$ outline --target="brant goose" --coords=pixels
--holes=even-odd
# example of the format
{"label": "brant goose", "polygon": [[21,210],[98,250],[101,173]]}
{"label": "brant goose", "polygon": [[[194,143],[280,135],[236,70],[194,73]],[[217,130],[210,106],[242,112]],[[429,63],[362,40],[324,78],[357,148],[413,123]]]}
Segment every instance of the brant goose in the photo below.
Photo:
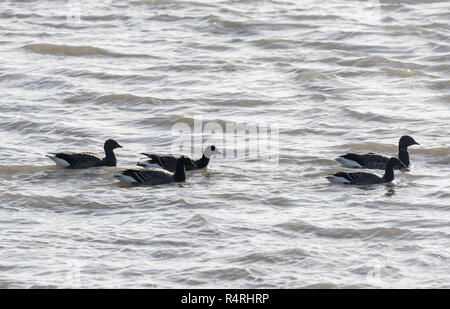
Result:
{"label": "brant goose", "polygon": [[394,180],[394,167],[403,168],[406,166],[397,158],[390,158],[387,163],[384,176],[382,177],[374,174],[362,172],[351,173],[341,172],[325,177],[332,183],[346,184],[357,185],[368,185],[373,184],[388,183]]}
{"label": "brant goose", "polygon": [[[345,167],[354,168],[379,169],[385,170],[389,157],[373,153],[363,154],[359,154],[349,153],[336,158],[339,163]],[[399,152],[398,159],[403,163],[406,168],[410,166],[409,154],[407,150],[409,146],[416,145],[420,145],[412,137],[408,136],[402,136],[399,141]]]}
{"label": "brant goose", "polygon": [[182,157],[176,160],[176,164],[175,173],[171,173],[166,171],[156,170],[134,170],[130,169],[114,175],[115,178],[122,182],[135,185],[153,185],[166,184],[176,182],[185,182],[185,164],[189,160],[182,156]]}
{"label": "brant goose", "polygon": [[[144,155],[150,158],[150,160],[136,163],[139,166],[150,168],[162,168],[166,170],[171,172],[175,172],[177,156],[152,154],[142,153]],[[185,158],[185,170],[187,171],[201,169],[206,167],[209,163],[211,156],[217,154],[223,154],[214,146],[208,146],[205,150],[202,157],[198,161],[190,158]]]}
{"label": "brant goose", "polygon": [[116,158],[114,153],[114,149],[123,147],[115,141],[109,138],[104,145],[104,149],[106,157],[103,158],[97,154],[93,153],[51,153],[51,155],[46,155],[51,159],[59,166],[67,168],[76,169],[81,169],[93,167],[106,166],[116,166],[117,163]]}

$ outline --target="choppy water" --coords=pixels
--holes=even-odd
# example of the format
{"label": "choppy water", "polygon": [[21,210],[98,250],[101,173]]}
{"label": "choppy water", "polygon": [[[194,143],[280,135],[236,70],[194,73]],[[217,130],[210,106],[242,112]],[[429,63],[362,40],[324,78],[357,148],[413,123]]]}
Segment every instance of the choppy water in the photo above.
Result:
{"label": "choppy water", "polygon": [[[81,1],[77,1],[0,1],[0,287],[134,287],[181,288],[418,287],[450,288],[450,147],[447,140],[450,128],[450,14],[448,1],[292,1],[171,0]],[[118,170],[136,165],[142,151],[169,152],[175,138],[170,129],[179,122],[192,126],[197,118],[222,124],[229,122],[263,124],[268,122],[279,127],[279,165],[261,160],[232,160],[226,157],[214,158],[206,171],[192,173],[185,184],[134,188],[120,185],[111,176]],[[324,176],[341,169],[333,158],[348,151],[395,153],[399,136],[410,133],[422,146],[411,148],[412,169],[398,173],[394,184],[359,189],[328,184]],[[119,167],[69,171],[56,168],[44,155],[57,150],[101,151],[105,139],[114,138],[126,148],[117,151]]]}

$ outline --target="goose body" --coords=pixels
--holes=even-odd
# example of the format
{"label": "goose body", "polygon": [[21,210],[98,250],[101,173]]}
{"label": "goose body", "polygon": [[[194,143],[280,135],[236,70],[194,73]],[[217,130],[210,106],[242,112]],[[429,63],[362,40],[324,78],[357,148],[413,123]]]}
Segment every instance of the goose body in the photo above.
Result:
{"label": "goose body", "polygon": [[325,177],[332,183],[342,184],[359,185],[367,185],[384,183],[388,183],[394,181],[394,168],[405,168],[404,164],[397,158],[390,158],[386,164],[385,173],[382,177],[375,174],[364,172],[359,172],[351,173],[341,172]]}
{"label": "goose body", "polygon": [[87,152],[83,153],[52,153],[46,156],[54,161],[57,165],[65,168],[76,169],[82,169],[94,167],[107,166],[117,166],[117,161],[114,153],[114,149],[119,148],[123,148],[115,141],[111,139],[105,142],[104,147],[105,152],[105,156],[103,159],[99,154]]}
{"label": "goose body", "polygon": [[[359,154],[349,153],[336,158],[336,159],[342,166],[352,168],[379,169],[386,170],[387,162],[389,161],[389,157],[379,154],[372,153],[364,154]],[[412,137],[408,136],[402,136],[399,141],[399,150],[398,159],[402,162],[405,167],[410,167],[410,159],[408,151],[408,147],[414,145],[420,145]]]}
{"label": "goose body", "polygon": [[171,173],[167,171],[163,170],[141,170],[129,169],[124,171],[119,174],[115,174],[114,177],[120,181],[126,183],[136,185],[153,185],[166,184],[176,182],[185,182],[185,163],[189,161],[182,157],[177,159],[176,162],[175,173]]}
{"label": "goose body", "polygon": [[358,154],[348,153],[348,154],[341,156],[335,159],[343,166],[350,168],[356,168],[377,169],[385,169],[389,158],[386,156],[374,153],[362,154]]}
{"label": "goose body", "polygon": [[[161,168],[171,172],[175,172],[176,168],[176,163],[179,156],[154,154],[142,153],[146,156],[151,159],[150,160],[139,162],[136,165],[148,168]],[[201,158],[197,160],[191,158],[185,157],[185,170],[188,171],[201,169],[207,167],[210,161],[211,156],[215,154],[221,154],[215,146],[208,146],[205,150]]]}

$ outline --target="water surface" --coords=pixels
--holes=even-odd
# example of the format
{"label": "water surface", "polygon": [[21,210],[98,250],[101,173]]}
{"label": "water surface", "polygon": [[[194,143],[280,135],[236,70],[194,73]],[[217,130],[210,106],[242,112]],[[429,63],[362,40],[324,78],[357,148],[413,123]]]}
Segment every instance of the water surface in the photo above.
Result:
{"label": "water surface", "polygon": [[[0,286],[4,288],[80,287],[181,288],[355,288],[394,287],[450,288],[450,184],[450,148],[448,144],[450,91],[450,15],[448,1],[256,1],[207,0],[181,1],[162,0],[90,1],[39,1],[1,1],[0,7]],[[131,187],[119,185],[112,175],[125,168],[134,167],[142,152],[169,152],[178,136],[172,134],[173,125],[185,123],[192,127],[197,119],[221,124],[232,123],[270,124],[279,128],[279,161],[234,160],[227,156],[214,158],[207,170],[190,174],[185,184],[154,187]],[[395,155],[400,135],[411,134],[421,145],[410,150],[413,165],[409,171],[399,172],[393,184],[370,187],[346,187],[329,184],[324,176],[342,169],[333,158],[347,152],[379,152]],[[44,155],[53,151],[73,150],[102,152],[103,141],[112,137],[126,148],[117,151],[118,167],[71,171],[56,168]],[[234,147],[217,144],[230,153]],[[255,136],[249,136],[249,144],[254,148]],[[196,152],[206,145],[195,145]]]}

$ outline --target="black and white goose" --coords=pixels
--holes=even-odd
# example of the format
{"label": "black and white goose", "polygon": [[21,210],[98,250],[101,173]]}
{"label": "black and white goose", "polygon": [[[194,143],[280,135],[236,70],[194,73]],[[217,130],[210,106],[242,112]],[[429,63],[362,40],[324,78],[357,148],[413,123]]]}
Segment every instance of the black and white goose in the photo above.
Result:
{"label": "black and white goose", "polygon": [[95,153],[51,153],[51,155],[46,155],[51,159],[59,166],[72,169],[80,169],[103,166],[117,166],[117,161],[114,153],[114,149],[123,148],[115,140],[109,139],[104,144],[105,157],[103,158],[99,155]]}
{"label": "black and white goose", "polygon": [[377,175],[370,173],[361,172],[351,173],[341,172],[325,177],[332,183],[342,184],[359,185],[366,185],[386,183],[392,182],[394,179],[394,168],[404,168],[405,166],[399,159],[395,158],[390,158],[387,163],[385,170],[385,174],[381,177]]}
{"label": "black and white goose", "polygon": [[[389,157],[382,155],[373,153],[363,154],[359,154],[349,153],[336,158],[339,163],[345,167],[354,168],[379,169],[385,170]],[[420,145],[412,137],[408,136],[402,136],[399,141],[399,150],[398,159],[403,163],[405,167],[410,167],[410,162],[408,150],[408,147],[414,145]]]}
{"label": "black and white goose", "polygon": [[182,156],[181,158],[176,159],[175,167],[175,173],[171,173],[166,171],[160,170],[136,170],[130,169],[114,175],[115,178],[122,182],[135,185],[153,185],[166,184],[176,182],[185,182],[185,163],[187,162],[186,158]]}
{"label": "black and white goose", "polygon": [[[166,170],[171,172],[175,172],[177,156],[169,155],[165,155],[142,153],[151,159],[147,161],[139,162],[136,165],[148,168],[162,168]],[[201,158],[197,160],[189,158],[185,158],[185,167],[186,171],[201,169],[207,167],[210,161],[211,156],[218,154],[218,155],[223,154],[214,146],[208,146],[205,150]]]}

